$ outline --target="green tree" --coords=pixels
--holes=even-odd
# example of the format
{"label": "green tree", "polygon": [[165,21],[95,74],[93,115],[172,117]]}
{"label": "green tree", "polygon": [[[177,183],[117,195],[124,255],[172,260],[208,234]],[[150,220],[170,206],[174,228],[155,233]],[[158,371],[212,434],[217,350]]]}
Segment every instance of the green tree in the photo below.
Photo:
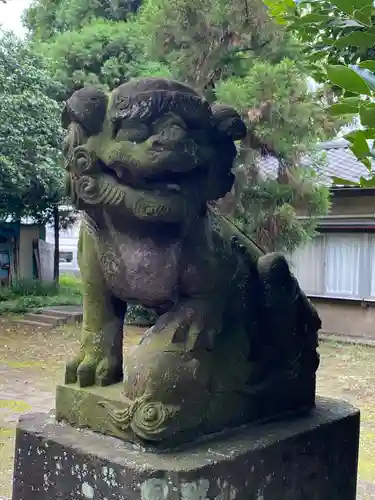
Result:
{"label": "green tree", "polygon": [[49,61],[49,68],[55,80],[61,83],[64,90],[62,94],[57,96],[59,100],[65,100],[71,93],[85,85],[90,84],[109,90],[134,77],[152,74],[157,75],[169,76],[168,66],[149,58],[147,52],[147,34],[140,23],[132,21],[131,14],[139,8],[139,0],[35,0],[24,15],[24,22],[29,31],[35,50]]}
{"label": "green tree", "polygon": [[[336,131],[336,123],[324,111],[320,96],[309,91],[305,76],[294,62],[286,59],[276,65],[263,61],[255,61],[246,77],[240,78],[236,77],[217,83],[216,94],[220,102],[233,105],[240,111],[248,126],[249,134],[239,147],[239,163],[236,188],[233,194],[235,201],[231,207],[232,215],[245,232],[253,237],[261,246],[269,251],[291,251],[312,237],[317,223],[317,217],[326,214],[329,208],[329,190],[319,182],[315,172],[324,159],[313,151],[317,142],[331,136]],[[273,163],[273,176],[266,178],[261,168],[262,160],[254,151],[254,135],[264,149],[273,152],[275,159],[266,161]],[[303,158],[307,153],[310,157],[310,168],[303,167]],[[297,218],[297,211],[309,217],[302,219]]]}
{"label": "green tree", "polygon": [[[314,143],[331,135],[334,129],[334,121],[324,115],[316,96],[307,91],[304,67],[300,63],[300,45],[291,34],[287,33],[270,18],[262,0],[251,0],[226,2],[222,0],[204,0],[198,4],[192,0],[145,0],[136,15],[128,16],[129,8],[122,17],[116,17],[103,0],[36,0],[25,17],[37,50],[50,58],[53,75],[65,86],[65,96],[85,84],[90,83],[110,89],[132,77],[152,74],[170,76],[190,83],[211,101],[218,99],[238,107],[249,126],[249,133],[240,150],[240,163],[248,178],[256,178],[256,182],[251,185],[247,182],[243,184],[243,191],[260,188],[279,200],[277,206],[267,204],[267,209],[256,217],[260,227],[276,227],[275,232],[268,231],[269,247],[288,248],[299,243],[312,234],[315,222],[304,226],[296,220],[295,211],[303,199],[310,207],[311,221],[316,221],[312,216],[328,209],[327,192],[322,188],[312,189],[313,180],[293,171],[298,168],[301,155]],[[248,151],[254,147],[262,151],[271,151],[279,160],[279,174],[274,182],[263,182],[259,175],[254,175],[254,154]],[[257,207],[246,202],[246,195],[235,193],[239,208],[233,215],[246,231],[260,240],[265,241],[246,220],[245,211],[250,221],[251,211]],[[288,193],[283,198],[274,192]],[[259,196],[258,200],[264,202],[265,195]],[[285,243],[289,233],[290,244]]]}
{"label": "green tree", "polygon": [[234,74],[243,74],[248,67],[249,53],[253,56],[260,55],[266,47],[275,47],[282,37],[282,33],[275,26],[267,14],[264,4],[261,0],[249,0],[228,2],[224,0],[203,0],[198,4],[193,0],[177,0],[173,3],[166,0],[145,0],[138,19],[149,38],[149,52],[152,58],[169,63],[173,76],[192,85],[213,97],[210,93],[216,82]]}
{"label": "green tree", "polygon": [[271,64],[267,61],[256,59],[252,64],[246,76],[230,78],[219,82],[216,89],[216,96],[220,102],[232,105],[242,113],[243,117],[247,120],[249,129],[254,129],[258,138],[270,151],[274,151],[288,163],[292,165],[298,163],[300,155],[320,141],[335,133],[336,124],[326,113],[321,102],[319,93],[309,91],[306,77],[294,61],[285,59],[276,64]]}
{"label": "green tree", "polygon": [[134,22],[110,21],[103,19],[95,19],[76,31],[67,31],[53,37],[48,41],[37,44],[34,48],[49,60],[49,67],[55,79],[62,84],[65,93],[60,97],[64,99],[76,90],[85,85],[90,84],[107,89],[112,89],[131,78],[148,74],[169,76],[168,68],[159,62],[150,60],[147,56],[145,44],[145,36],[139,24]]}
{"label": "green tree", "polygon": [[[333,104],[330,108],[330,113],[335,116],[360,117],[360,128],[345,136],[350,141],[352,151],[369,170],[368,176],[361,178],[360,184],[367,187],[375,185],[375,175],[372,171],[373,150],[366,139],[375,139],[375,74],[375,9],[372,0],[335,0],[331,2],[304,2],[298,7],[289,0],[267,0],[271,12],[280,23],[287,25],[289,30],[297,34],[306,44],[306,53],[310,66],[311,75],[318,81],[330,84],[334,95]],[[343,179],[334,179],[339,183],[353,184]]]}
{"label": "green tree", "polygon": [[[288,33],[277,27],[268,15],[263,2],[258,0],[224,2],[220,0],[206,0],[197,4],[191,0],[178,0],[172,4],[166,0],[146,0],[140,12],[139,21],[150,35],[149,54],[161,62],[169,61],[173,77],[187,81],[204,94],[211,101],[215,100],[232,105],[240,111],[248,126],[248,135],[239,147],[239,161],[236,189],[218,205],[233,217],[246,233],[255,238],[260,245],[269,250],[291,250],[312,236],[317,222],[317,216],[327,213],[329,205],[328,189],[317,184],[312,172],[300,168],[301,157],[319,141],[333,135],[336,130],[336,122],[324,112],[321,97],[308,91],[304,61],[301,57],[301,45]],[[278,165],[276,179],[263,179],[259,168],[260,156],[253,149],[275,156]],[[296,211],[303,209],[309,217],[303,222],[297,218]]]}
{"label": "green tree", "polygon": [[60,144],[62,133],[60,126],[60,109],[55,100],[49,97],[49,93],[54,92],[54,85],[40,58],[32,54],[27,44],[20,41],[12,34],[0,30],[0,87],[1,91],[0,110],[0,217],[13,216],[15,219],[28,214],[36,219],[44,216],[50,207],[58,201],[62,193],[62,170],[60,164]]}
{"label": "green tree", "polygon": [[32,4],[26,11],[24,18],[24,23],[31,33],[33,38],[44,41],[48,40],[57,34],[72,31],[78,30],[87,24],[98,18],[107,20],[118,21],[123,21],[132,13],[136,12],[140,4],[140,0],[33,0]]}

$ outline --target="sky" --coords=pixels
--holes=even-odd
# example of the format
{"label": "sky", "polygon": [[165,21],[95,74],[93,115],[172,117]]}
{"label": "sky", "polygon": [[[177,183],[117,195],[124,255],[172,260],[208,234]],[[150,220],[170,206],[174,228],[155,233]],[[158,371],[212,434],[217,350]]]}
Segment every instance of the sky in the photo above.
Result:
{"label": "sky", "polygon": [[14,31],[18,36],[24,36],[25,31],[21,23],[21,17],[22,13],[26,7],[30,4],[30,0],[7,0],[7,4],[0,3],[0,23],[5,29]]}

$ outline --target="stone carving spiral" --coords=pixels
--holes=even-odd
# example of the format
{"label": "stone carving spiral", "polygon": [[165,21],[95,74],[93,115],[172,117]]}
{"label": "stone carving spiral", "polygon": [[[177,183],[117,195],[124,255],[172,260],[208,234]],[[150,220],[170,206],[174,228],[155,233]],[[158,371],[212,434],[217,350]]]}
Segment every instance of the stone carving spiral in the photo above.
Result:
{"label": "stone carving spiral", "polygon": [[124,200],[125,192],[120,186],[108,181],[103,177],[97,177],[85,175],[86,176],[78,177],[75,181],[75,188],[77,196],[86,203],[92,205],[110,205],[112,206],[120,204]]}
{"label": "stone carving spiral", "polygon": [[153,199],[150,197],[142,197],[134,203],[133,213],[139,218],[157,218],[162,217],[168,215],[171,210],[171,206],[166,203],[162,203],[162,201],[158,199]]}
{"label": "stone carving spiral", "polygon": [[92,168],[92,159],[90,153],[85,146],[77,146],[74,150],[72,165],[72,171],[77,175],[83,175],[88,173]]}
{"label": "stone carving spiral", "polygon": [[137,436],[144,439],[151,440],[155,437],[159,437],[166,427],[166,424],[177,414],[178,407],[168,406],[158,401],[150,401],[147,396],[143,396],[132,402],[123,409],[114,408],[111,404],[105,401],[99,402],[99,406],[105,408],[108,412],[110,423],[119,431],[126,434],[131,431]]}
{"label": "stone carving spiral", "polygon": [[75,187],[77,196],[86,203],[91,204],[99,204],[101,200],[101,196],[99,183],[97,179],[89,176],[83,176],[78,178],[75,182]]}
{"label": "stone carving spiral", "polygon": [[130,426],[135,434],[146,439],[152,439],[153,435],[159,435],[167,422],[176,412],[174,410],[160,402],[146,402],[138,406],[134,413],[132,421]]}

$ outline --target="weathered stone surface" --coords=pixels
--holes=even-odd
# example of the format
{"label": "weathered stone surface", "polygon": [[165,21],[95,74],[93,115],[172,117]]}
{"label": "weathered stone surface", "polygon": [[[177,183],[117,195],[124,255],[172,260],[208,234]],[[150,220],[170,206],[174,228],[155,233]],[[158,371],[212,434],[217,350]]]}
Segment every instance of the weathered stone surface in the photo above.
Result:
{"label": "weathered stone surface", "polygon": [[[165,446],[261,419],[270,419],[313,406],[315,399],[315,374],[319,364],[317,333],[321,325],[320,319],[293,276],[283,255],[266,254],[228,219],[213,208],[213,203],[232,189],[234,181],[233,169],[237,152],[235,142],[245,138],[247,132],[245,123],[238,112],[230,106],[209,103],[190,86],[173,80],[149,77],[128,81],[112,91],[109,100],[101,90],[90,87],[78,90],[67,102],[63,114],[63,124],[67,129],[63,150],[68,190],[76,207],[83,212],[78,251],[84,294],[81,346],[65,368],[65,383],[82,387],[109,386],[122,382],[124,399],[114,404],[104,401],[105,412],[93,405],[94,416],[102,418],[101,432],[106,432],[109,425],[122,440],[154,442]],[[134,350],[123,358],[123,326],[128,304],[138,304],[155,312],[155,323]],[[72,412],[88,409],[73,398],[73,406],[58,414],[72,423],[88,419]],[[67,404],[66,391],[58,391],[56,404],[59,409]]]}
{"label": "weathered stone surface", "polygon": [[[186,422],[189,418],[196,421],[197,425],[190,431],[181,432],[180,418],[176,417],[174,428],[169,423],[167,440],[152,439],[152,419],[145,422],[145,418],[155,408],[156,417],[160,407],[146,401],[136,407],[134,412],[129,415],[128,408],[132,408],[132,402],[124,394],[122,383],[114,384],[108,387],[94,386],[83,388],[76,384],[58,385],[56,393],[56,417],[58,421],[65,421],[71,425],[89,429],[127,441],[132,440],[132,434],[136,435],[134,441],[140,443],[146,442],[149,447],[160,450],[196,439],[199,436],[221,431],[224,427],[234,427],[242,425],[250,421],[254,423],[269,420],[271,415],[280,417],[298,411],[309,411],[314,407],[315,399],[315,376],[309,380],[303,380],[304,390],[301,390],[301,380],[282,381],[276,395],[272,391],[261,394],[247,395],[240,406],[240,396],[236,401],[238,412],[235,417],[231,417],[231,426],[224,425],[233,410],[228,403],[228,394],[217,392],[215,399],[215,406],[204,401],[192,407],[187,415],[182,414],[182,419]],[[213,419],[211,415],[215,411],[216,428],[213,427]],[[143,433],[142,423],[146,428],[147,434]],[[187,383],[187,390],[194,391],[194,387],[190,389]],[[159,417],[154,420],[159,422]]]}
{"label": "weathered stone surface", "polygon": [[315,410],[305,417],[243,429],[212,440],[193,445],[183,451],[158,454],[147,452],[134,445],[106,436],[76,429],[65,424],[59,424],[51,417],[39,414],[27,415],[20,420],[17,432],[13,500],[260,500],[355,500],[359,427],[359,412],[347,403],[324,399],[319,399]]}
{"label": "weathered stone surface", "polygon": [[105,388],[98,386],[94,386],[86,388],[81,388],[77,384],[61,385],[57,385],[56,398],[56,417],[59,421],[64,420],[73,426],[84,428],[88,428],[94,431],[113,436],[118,438],[122,438],[121,432],[118,431],[115,426],[111,425],[111,421],[107,416],[107,411],[103,404],[105,402],[112,405],[117,405],[120,407],[124,404],[123,387],[121,383],[117,383]]}

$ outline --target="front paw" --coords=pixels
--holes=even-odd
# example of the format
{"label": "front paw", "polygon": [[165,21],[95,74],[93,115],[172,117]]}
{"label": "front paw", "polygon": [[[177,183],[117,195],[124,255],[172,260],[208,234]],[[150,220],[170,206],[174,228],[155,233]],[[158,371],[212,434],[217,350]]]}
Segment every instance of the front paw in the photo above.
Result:
{"label": "front paw", "polygon": [[107,386],[121,381],[123,376],[122,361],[115,357],[107,356],[79,356],[66,365],[65,376],[65,383],[68,384],[77,383],[81,387],[87,387],[95,385],[102,386]]}

